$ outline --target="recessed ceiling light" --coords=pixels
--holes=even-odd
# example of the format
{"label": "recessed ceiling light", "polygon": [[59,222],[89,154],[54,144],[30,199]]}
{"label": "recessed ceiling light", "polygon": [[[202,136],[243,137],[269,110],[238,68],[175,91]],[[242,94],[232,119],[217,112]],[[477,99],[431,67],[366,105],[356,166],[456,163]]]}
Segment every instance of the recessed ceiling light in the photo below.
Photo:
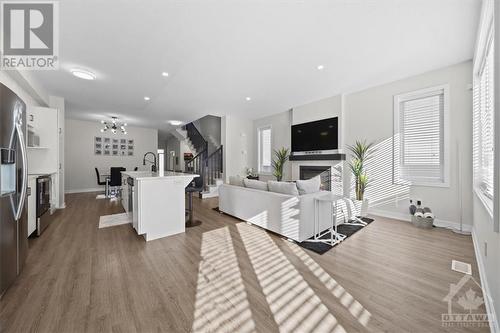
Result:
{"label": "recessed ceiling light", "polygon": [[168,123],[174,126],[178,126],[182,124],[183,124],[183,122],[178,120],[169,120]]}
{"label": "recessed ceiling light", "polygon": [[162,72],[162,76],[167,77],[169,76],[169,73],[167,72]]}
{"label": "recessed ceiling light", "polygon": [[94,80],[96,79],[96,75],[93,73],[89,71],[81,69],[70,69],[71,73],[76,77],[87,80]]}
{"label": "recessed ceiling light", "polygon": [[317,68],[319,70],[323,70],[324,69],[324,65],[318,65]]}
{"label": "recessed ceiling light", "polygon": [[150,99],[150,97],[146,96],[144,98],[145,101],[149,101]]}
{"label": "recessed ceiling light", "polygon": [[251,97],[246,97],[246,101],[251,101]]}

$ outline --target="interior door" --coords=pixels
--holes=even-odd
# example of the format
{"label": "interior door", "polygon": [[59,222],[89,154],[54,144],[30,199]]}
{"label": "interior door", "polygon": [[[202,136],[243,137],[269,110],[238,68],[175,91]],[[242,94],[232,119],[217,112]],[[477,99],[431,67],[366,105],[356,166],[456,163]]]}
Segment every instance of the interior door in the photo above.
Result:
{"label": "interior door", "polygon": [[175,151],[170,151],[169,158],[169,170],[174,171],[175,171]]}

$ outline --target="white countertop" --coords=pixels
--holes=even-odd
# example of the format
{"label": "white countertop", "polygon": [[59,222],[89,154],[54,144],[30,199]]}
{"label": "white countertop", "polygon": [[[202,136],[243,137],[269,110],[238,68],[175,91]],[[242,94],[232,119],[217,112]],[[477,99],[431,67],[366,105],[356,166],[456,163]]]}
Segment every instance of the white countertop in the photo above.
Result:
{"label": "white countertop", "polygon": [[54,172],[44,172],[46,173],[42,172],[32,173],[28,173],[28,176],[43,176],[56,174],[58,172],[52,171]]}
{"label": "white countertop", "polygon": [[158,172],[144,171],[121,171],[122,175],[127,175],[125,176],[131,177],[137,180],[172,180],[182,178],[192,178],[200,176],[196,174],[183,173],[179,172],[165,171],[162,176]]}

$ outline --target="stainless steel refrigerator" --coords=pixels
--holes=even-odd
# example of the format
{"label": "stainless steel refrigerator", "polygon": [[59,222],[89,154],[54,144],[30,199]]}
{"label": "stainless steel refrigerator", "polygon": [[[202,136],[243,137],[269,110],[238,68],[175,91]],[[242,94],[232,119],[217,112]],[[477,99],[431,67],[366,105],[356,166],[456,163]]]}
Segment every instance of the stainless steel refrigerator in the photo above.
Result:
{"label": "stainless steel refrigerator", "polygon": [[0,84],[0,214],[0,298],[4,294],[8,287],[12,284],[23,268],[28,249],[27,228],[27,214],[25,206],[27,194],[27,183],[28,179],[27,168],[27,159],[25,139],[26,119],[26,105],[17,95],[4,85]]}

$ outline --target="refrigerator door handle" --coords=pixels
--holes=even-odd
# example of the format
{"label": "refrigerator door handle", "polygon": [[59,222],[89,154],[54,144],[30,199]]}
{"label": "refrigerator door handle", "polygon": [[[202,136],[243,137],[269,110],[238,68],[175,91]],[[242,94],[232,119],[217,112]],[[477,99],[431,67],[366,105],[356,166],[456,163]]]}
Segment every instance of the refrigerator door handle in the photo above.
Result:
{"label": "refrigerator door handle", "polygon": [[22,184],[21,193],[17,208],[15,215],[16,221],[20,220],[22,213],[25,201],[27,190],[27,180],[28,176],[27,161],[27,155],[25,141],[23,132],[22,127],[23,126],[22,119],[22,114],[23,112],[21,104],[16,104],[15,113],[15,130],[17,134],[21,150],[21,156],[23,172],[23,177]]}

